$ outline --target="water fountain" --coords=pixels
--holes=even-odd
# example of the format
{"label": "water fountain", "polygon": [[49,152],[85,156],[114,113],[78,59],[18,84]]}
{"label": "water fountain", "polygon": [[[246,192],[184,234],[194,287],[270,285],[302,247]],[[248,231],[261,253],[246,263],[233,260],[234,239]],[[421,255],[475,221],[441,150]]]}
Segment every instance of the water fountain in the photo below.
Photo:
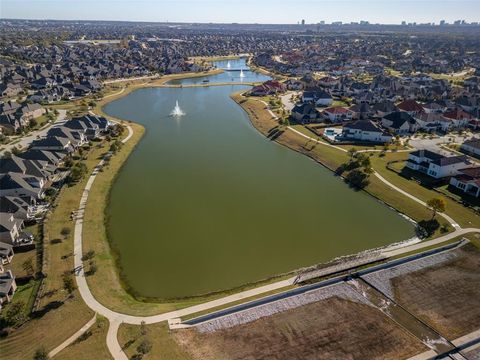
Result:
{"label": "water fountain", "polygon": [[240,74],[240,78],[244,78],[245,76],[244,72],[243,74],[243,69],[241,69]]}
{"label": "water fountain", "polygon": [[229,60],[227,63],[227,69],[230,69],[231,68],[231,64]]}
{"label": "water fountain", "polygon": [[185,114],[181,109],[179,106],[178,99],[174,108],[170,114],[171,115],[175,117],[179,117],[185,115]]}

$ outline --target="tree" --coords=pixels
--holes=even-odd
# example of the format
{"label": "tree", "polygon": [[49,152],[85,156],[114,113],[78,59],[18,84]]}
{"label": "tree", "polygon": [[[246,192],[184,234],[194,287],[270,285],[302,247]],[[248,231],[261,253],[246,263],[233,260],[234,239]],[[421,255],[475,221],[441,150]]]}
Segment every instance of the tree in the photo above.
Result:
{"label": "tree", "polygon": [[345,178],[347,182],[348,182],[350,186],[358,189],[362,189],[366,187],[369,183],[368,176],[369,175],[359,169],[355,169],[351,171],[350,171]]}
{"label": "tree", "polygon": [[7,309],[5,311],[4,319],[8,324],[13,325],[21,323],[25,320],[25,316],[24,312],[25,304],[23,301],[19,300],[12,303],[8,305]]}
{"label": "tree", "polygon": [[95,252],[94,250],[90,250],[86,252],[82,257],[82,261],[87,261],[93,259],[94,255],[95,257]]}
{"label": "tree", "polygon": [[33,359],[36,360],[45,360],[49,359],[49,356],[47,352],[44,347],[40,347],[42,348],[37,349],[34,354]]}
{"label": "tree", "polygon": [[72,167],[68,176],[67,180],[69,183],[73,183],[77,182],[83,178],[87,172],[87,168],[85,164],[81,162],[76,162]]}
{"label": "tree", "polygon": [[110,151],[114,153],[114,154],[121,148],[122,144],[120,141],[116,140],[116,141],[112,143],[110,147]]}
{"label": "tree", "polygon": [[145,321],[142,321],[140,325],[140,335],[142,336],[146,336],[148,333],[148,327],[147,329]]}
{"label": "tree", "polygon": [[72,275],[70,271],[67,271],[63,273],[62,278],[63,284],[63,288],[71,295],[76,288],[76,286]]}
{"label": "tree", "polygon": [[354,160],[353,159],[356,155],[357,154],[357,150],[353,147],[348,150],[349,157],[350,155],[350,160]]}
{"label": "tree", "polygon": [[427,205],[432,211],[433,212],[432,219],[434,219],[438,211],[439,212],[444,212],[446,208],[446,203],[444,199],[440,198],[433,198],[427,201]]}
{"label": "tree", "polygon": [[151,343],[148,339],[145,339],[138,345],[137,350],[138,352],[144,355],[150,352],[152,348],[152,344]]}
{"label": "tree", "polygon": [[89,268],[88,275],[94,275],[98,269],[95,260],[94,262],[93,260],[89,262]]}
{"label": "tree", "polygon": [[12,153],[9,151],[5,151],[3,154],[2,159],[10,159],[12,157]]}
{"label": "tree", "polygon": [[33,259],[31,256],[22,263],[22,267],[29,277],[33,275],[35,270],[34,268]]}
{"label": "tree", "polygon": [[71,232],[70,228],[67,227],[63,227],[61,230],[61,234],[64,238],[66,240],[68,236]]}

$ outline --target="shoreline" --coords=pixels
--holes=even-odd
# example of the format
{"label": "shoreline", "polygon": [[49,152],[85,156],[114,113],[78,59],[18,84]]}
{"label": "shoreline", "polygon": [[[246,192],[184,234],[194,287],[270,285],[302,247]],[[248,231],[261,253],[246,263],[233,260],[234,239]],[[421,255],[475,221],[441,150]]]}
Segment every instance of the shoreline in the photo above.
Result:
{"label": "shoreline", "polygon": [[[268,125],[263,121],[259,120],[259,116],[250,108],[243,106],[243,103],[249,100],[248,97],[243,96],[243,92],[231,93],[231,97],[245,112],[254,128],[267,139],[269,138],[268,132],[272,129],[280,125],[272,118]],[[296,147],[286,141],[281,141],[281,136],[279,136],[273,140],[281,145],[286,147],[291,150],[308,157],[315,162],[335,174],[335,167],[330,165],[307,151],[302,151],[301,147],[298,143]],[[398,209],[381,198],[366,189],[358,190],[364,192],[376,200],[406,219],[408,221],[418,226],[418,221],[416,220],[410,215]],[[411,240],[414,237],[407,239],[399,241],[404,242]],[[394,243],[386,245],[384,247],[394,245]],[[268,129],[263,126],[273,126]],[[271,117],[269,113],[267,117]]]}
{"label": "shoreline", "polygon": [[[108,181],[109,185],[104,191],[100,202],[102,225],[100,230],[104,236],[104,239],[99,239],[98,232],[96,238],[91,239],[85,234],[89,231],[87,225],[84,229],[84,250],[94,247],[99,247],[103,253],[108,249],[109,255],[113,264],[103,264],[109,267],[108,271],[114,282],[112,292],[110,296],[117,296],[128,308],[120,306],[119,311],[130,314],[136,314],[138,310],[142,315],[151,314],[157,314],[190,306],[194,304],[201,303],[232,294],[255,288],[293,276],[296,270],[280,274],[275,274],[270,277],[247,283],[234,287],[185,297],[173,298],[145,297],[136,294],[126,280],[118,260],[121,256],[112,244],[108,235],[108,216],[106,212],[109,202],[109,195],[115,180],[126,162],[135,149],[144,134],[145,129],[142,125],[130,120],[116,118],[105,113],[103,109],[106,105],[125,96],[139,89],[146,88],[162,87],[171,80],[199,77],[218,74],[224,71],[217,69],[209,72],[177,74],[167,76],[138,84],[128,84],[119,92],[107,95],[98,102],[92,112],[123,124],[127,123],[134,128],[134,134],[141,132],[140,137],[131,139],[125,146],[129,146],[128,152],[124,156],[120,164],[113,169],[113,174]],[[103,292],[96,283],[87,277],[87,281],[92,292],[99,302],[113,309],[118,308],[103,300],[107,296],[95,296]],[[92,195],[99,191],[100,183],[102,178],[100,174],[91,190]],[[91,213],[88,209],[91,199],[96,196],[90,196],[85,216],[89,218]],[[118,159],[118,153],[112,159]],[[123,153],[124,147],[119,153]]]}
{"label": "shoreline", "polygon": [[[187,297],[167,299],[152,297],[143,297],[135,293],[125,280],[122,274],[122,269],[117,260],[120,255],[112,245],[108,235],[108,231],[107,216],[105,212],[109,202],[109,194],[114,182],[125,162],[134,150],[141,138],[140,136],[130,150],[120,166],[116,169],[115,174],[111,180],[107,196],[103,204],[103,229],[107,235],[105,240],[113,258],[117,282],[124,294],[117,294],[123,297],[126,295],[137,305],[141,307],[152,305],[154,307],[173,307],[175,310],[192,304],[182,304],[183,301],[203,302],[217,297],[247,289],[257,287],[263,284],[275,281],[282,277],[296,273],[306,268],[295,269],[285,274],[278,274],[265,279],[245,284],[238,287],[216,291],[205,294],[192,295]],[[223,71],[218,69],[209,72],[180,74],[170,75],[140,84],[129,84],[118,93],[108,95],[98,102],[95,108],[95,112],[100,115],[115,119],[114,117],[108,115],[103,111],[103,107],[109,103],[125,96],[136,90],[143,88],[147,88],[160,87],[172,80],[214,75]],[[253,121],[251,115],[238,99],[240,95],[236,93],[229,95],[247,114],[253,126],[263,135],[268,138],[264,129]],[[283,143],[276,140],[279,143],[295,151],[308,156],[321,165],[332,171],[334,168],[327,163],[320,161],[311,155],[296,148],[291,146],[287,143]],[[406,216],[414,221],[412,218],[366,190],[366,192],[370,195],[393,210],[400,214]],[[153,313],[163,312],[167,309],[144,309],[139,309],[142,314],[149,313],[153,310]],[[143,126],[129,120],[128,123],[136,125],[144,130]],[[92,293],[97,293],[95,286],[92,286]],[[317,266],[330,263],[313,264],[312,266]],[[116,119],[122,123],[128,120]],[[411,240],[411,238],[401,241],[404,242]],[[389,244],[385,246],[390,246],[393,244]]]}

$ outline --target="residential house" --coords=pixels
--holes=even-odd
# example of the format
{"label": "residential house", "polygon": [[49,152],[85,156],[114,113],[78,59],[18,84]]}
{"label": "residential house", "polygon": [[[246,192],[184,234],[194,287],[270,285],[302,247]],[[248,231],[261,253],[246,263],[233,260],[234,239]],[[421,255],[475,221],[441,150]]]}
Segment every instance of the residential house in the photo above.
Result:
{"label": "residential house", "polygon": [[[89,141],[86,136],[87,129],[86,125],[81,123],[77,123],[79,128],[80,129],[74,129],[67,127],[65,123],[63,126],[56,126],[51,128],[47,133],[47,138],[54,137],[60,138],[64,138],[69,140],[71,145],[75,148],[80,147]],[[73,126],[70,123],[69,126]]]}
{"label": "residential house", "polygon": [[3,265],[10,263],[14,256],[14,253],[13,246],[9,244],[2,242],[0,242],[0,264]]}
{"label": "residential house", "polygon": [[291,114],[292,118],[298,122],[304,124],[306,123],[317,122],[319,118],[319,114],[314,105],[313,105],[309,103],[305,103],[301,104],[298,104],[292,109]]}
{"label": "residential house", "polygon": [[421,129],[428,132],[435,132],[440,130],[445,132],[449,130],[452,124],[451,120],[444,117],[443,114],[435,112],[423,112],[413,116],[417,123],[417,129]]}
{"label": "residential house", "polygon": [[14,115],[16,114],[10,114],[6,115],[0,115],[0,128],[4,134],[13,134],[17,132],[22,128],[22,124],[20,120]]}
{"label": "residential house", "polygon": [[399,111],[398,110],[398,109],[394,103],[390,101],[384,101],[373,104],[371,107],[372,113],[381,118],[393,112]]}
{"label": "residential house", "polygon": [[470,168],[464,169],[459,170],[459,175],[453,176],[450,180],[450,185],[460,190],[466,194],[476,197],[480,197],[480,167],[474,167]]}
{"label": "residential house", "polygon": [[424,111],[424,108],[419,103],[414,100],[405,100],[397,104],[397,108],[401,111],[403,111],[407,113],[412,116],[416,115]]}
{"label": "residential house", "polygon": [[22,87],[18,84],[8,83],[6,84],[1,84],[0,87],[0,97],[11,97],[16,96],[22,91]]}
{"label": "residential house", "polygon": [[379,143],[390,143],[392,140],[392,136],[384,131],[379,125],[370,120],[358,120],[343,126],[342,134],[342,138],[349,140],[360,141],[365,141]]}
{"label": "residential house", "polygon": [[453,156],[449,157],[427,150],[418,150],[409,154],[409,158],[406,164],[406,167],[426,174],[436,179],[438,179],[458,175],[460,170],[468,168],[472,166],[472,164],[468,159],[466,155]]}
{"label": "residential house", "polygon": [[480,156],[480,139],[476,138],[474,138],[464,142],[460,147],[461,150],[468,153],[473,155]]}
{"label": "residential house", "polygon": [[48,136],[48,137],[33,141],[31,144],[30,149],[39,150],[43,150],[59,152],[71,153],[75,151],[75,148],[70,139],[65,137],[53,136]]}
{"label": "residential house", "polygon": [[302,95],[302,102],[305,103],[315,103],[316,106],[328,106],[332,104],[333,103],[333,99],[331,95],[330,94],[326,92],[321,90],[316,90],[318,91],[304,91]]}
{"label": "residential house", "polygon": [[43,115],[46,111],[42,106],[36,103],[32,103],[34,104],[26,104],[20,108],[17,112],[21,119],[22,119],[27,123],[31,120],[39,117]]}
{"label": "residential house", "polygon": [[17,287],[14,276],[13,275],[10,269],[8,271],[2,274],[0,274],[0,311],[4,305],[5,304],[11,301],[12,298],[15,292]]}
{"label": "residential house", "polygon": [[20,157],[24,159],[33,160],[44,161],[56,168],[60,167],[66,154],[60,152],[43,150],[33,149],[28,149],[28,150],[18,155]]}
{"label": "residential house", "polygon": [[46,184],[43,178],[36,177],[31,175],[27,175],[11,172],[0,176],[0,197],[6,196],[27,197],[32,197],[38,199],[43,199],[44,195],[44,188]]}
{"label": "residential house", "polygon": [[278,81],[274,80],[268,80],[260,85],[253,87],[251,91],[250,92],[251,95],[256,96],[260,96],[273,95],[275,94],[284,92],[286,90],[286,86],[282,83]]}
{"label": "residential house", "polygon": [[3,115],[7,115],[16,113],[21,107],[21,104],[20,104],[15,101],[8,101],[1,104],[0,105],[0,114]]}
{"label": "residential house", "polygon": [[35,218],[36,210],[35,206],[36,202],[36,199],[27,197],[22,197],[4,196],[0,198],[0,213],[8,213],[12,214],[15,218],[27,221],[33,220]]}
{"label": "residential house", "polygon": [[416,122],[411,115],[406,112],[400,111],[396,111],[384,116],[381,121],[383,127],[390,130],[395,134],[399,135],[403,135],[415,132],[417,128]]}
{"label": "residential house", "polygon": [[461,129],[466,128],[471,120],[474,120],[474,117],[470,114],[460,108],[455,108],[455,109],[448,111],[443,114],[446,118],[451,120],[452,122],[452,128],[457,129]]}
{"label": "residential house", "polygon": [[353,115],[353,111],[343,107],[331,107],[323,110],[323,115],[331,121],[331,122],[336,123],[353,120],[352,119]]}
{"label": "residential house", "polygon": [[4,174],[10,172],[20,173],[26,175],[31,175],[36,177],[43,178],[46,180],[50,177],[55,169],[51,166],[46,161],[38,160],[31,160],[22,158],[13,154],[7,159],[2,159],[0,167],[0,174]]}
{"label": "residential house", "polygon": [[20,219],[15,218],[13,214],[9,213],[0,212],[0,241],[9,244],[13,246],[19,245],[19,241],[20,241],[22,229],[24,228],[24,221]]}

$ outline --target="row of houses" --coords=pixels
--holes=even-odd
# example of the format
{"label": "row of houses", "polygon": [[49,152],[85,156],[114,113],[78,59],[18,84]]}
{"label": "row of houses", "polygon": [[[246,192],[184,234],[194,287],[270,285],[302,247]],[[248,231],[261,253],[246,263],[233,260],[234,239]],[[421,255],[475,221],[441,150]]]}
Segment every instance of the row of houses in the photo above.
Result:
{"label": "row of houses", "polygon": [[[25,152],[2,159],[0,166],[0,260],[2,265],[12,262],[14,249],[32,245],[35,239],[25,228],[30,225],[42,220],[43,215],[48,208],[48,202],[46,198],[47,189],[56,184],[60,184],[67,172],[62,166],[78,149],[92,140],[98,138],[108,131],[111,125],[106,118],[91,115],[87,115],[66,121],[64,124],[51,128],[45,137],[33,141]],[[10,300],[16,288],[15,279],[11,271],[0,272],[0,309],[1,304]],[[1,265],[0,270],[4,270]]]}

